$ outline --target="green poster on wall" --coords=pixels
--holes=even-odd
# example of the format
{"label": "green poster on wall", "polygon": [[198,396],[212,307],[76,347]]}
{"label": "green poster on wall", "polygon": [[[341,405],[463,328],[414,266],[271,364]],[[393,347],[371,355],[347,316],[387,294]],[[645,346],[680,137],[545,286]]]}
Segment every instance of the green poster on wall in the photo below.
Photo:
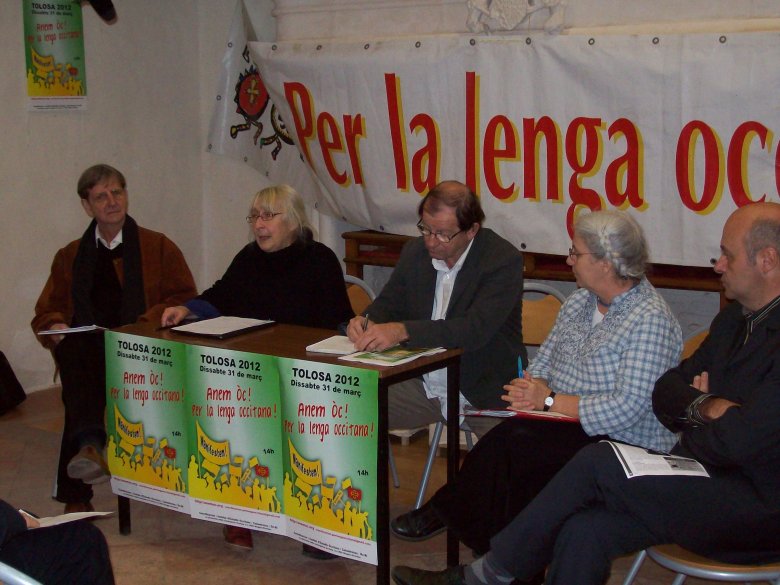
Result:
{"label": "green poster on wall", "polygon": [[188,448],[184,404],[186,395],[184,375],[186,371],[185,346],[180,343],[106,331],[105,337],[107,410],[107,439],[106,456],[112,476],[112,488],[115,493],[189,514],[189,499],[187,495],[186,470]]}
{"label": "green poster on wall", "polygon": [[23,0],[24,40],[28,110],[38,111],[61,110],[81,110],[87,107],[87,90],[81,2],[74,0]]}
{"label": "green poster on wall", "polygon": [[282,469],[281,413],[276,358],[256,354],[192,345],[187,345],[187,403],[189,442],[188,475],[192,517],[276,533],[286,533],[286,523],[281,514]]}

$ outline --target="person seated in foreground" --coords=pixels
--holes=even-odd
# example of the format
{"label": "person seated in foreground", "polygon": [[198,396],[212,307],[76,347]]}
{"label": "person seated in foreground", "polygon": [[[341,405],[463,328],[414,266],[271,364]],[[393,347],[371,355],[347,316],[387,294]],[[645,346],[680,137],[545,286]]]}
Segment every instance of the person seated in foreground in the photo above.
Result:
{"label": "person seated in foreground", "polygon": [[[121,172],[105,163],[85,169],[78,181],[77,190],[83,209],[92,220],[81,239],[73,241],[56,253],[51,268],[51,273],[37,301],[31,326],[34,332],[92,325],[111,328],[139,321],[158,321],[164,306],[185,302],[197,293],[192,275],[179,248],[163,234],[140,227],[128,214],[129,196],[125,178]],[[102,453],[106,443],[105,420],[105,356],[103,336],[101,332],[37,335],[38,340],[53,353],[60,373],[65,417],[54,498],[65,503],[65,513],[92,511],[92,485],[108,481],[110,475]]]}
{"label": "person seated in foreground", "polygon": [[[401,343],[414,347],[462,348],[460,385],[461,407],[470,404],[478,408],[497,408],[501,403],[497,391],[516,369],[517,356],[527,359],[521,328],[523,273],[523,256],[513,245],[482,225],[485,217],[478,198],[466,185],[456,181],[444,181],[430,190],[417,207],[420,236],[406,244],[388,282],[373,303],[349,323],[347,333],[358,351],[380,351]],[[420,427],[445,420],[447,387],[446,368],[389,387],[388,398],[388,426],[389,430]],[[480,437],[496,423],[491,419],[469,421],[469,429]]]}
{"label": "person seated in foreground", "polygon": [[[340,263],[332,250],[313,239],[313,231],[301,197],[292,187],[282,184],[261,190],[253,198],[246,220],[251,227],[253,240],[239,251],[220,280],[200,295],[183,305],[166,308],[161,317],[162,326],[176,325],[191,314],[201,319],[223,315],[271,320],[281,323],[334,329],[354,316],[349,300]],[[225,544],[241,550],[251,550],[253,545],[251,531],[243,527],[224,526]],[[332,554],[304,544],[304,554],[316,558],[333,558]]]}
{"label": "person seated in foreground", "polygon": [[36,519],[15,509],[5,501],[0,500],[0,561],[24,573],[28,576],[46,585],[111,585],[115,582],[107,544],[104,535],[97,527],[83,520],[42,528]]}
{"label": "person seated in foreground", "polygon": [[589,445],[576,455],[508,526],[491,539],[489,552],[470,565],[433,572],[398,566],[393,569],[393,580],[399,585],[504,584],[526,582],[549,566],[544,583],[551,585],[593,585],[606,583],[613,559],[658,544],[675,543],[698,554],[726,562],[760,564],[780,561],[780,340],[780,205],[776,203],[753,203],[734,211],[725,224],[715,271],[720,274],[725,296],[733,301],[714,318],[709,335],[693,355],[663,375],[654,386],[653,409],[660,421],[680,437],[671,453],[700,461],[710,477],[676,475],[627,477],[610,444]]}
{"label": "person seated in foreground", "polygon": [[506,526],[583,446],[606,437],[665,452],[674,445],[675,437],[652,414],[651,395],[656,378],[678,362],[683,340],[680,327],[667,304],[645,277],[648,249],[640,225],[623,211],[599,211],[580,216],[576,224],[568,259],[579,288],[563,303],[554,326],[522,378],[514,379],[504,387],[508,409],[555,412],[579,418],[579,423],[512,418],[495,427],[470,450],[455,481],[443,486],[425,505],[393,520],[391,530],[402,539],[424,540],[448,528],[479,555],[490,548],[490,538]]}

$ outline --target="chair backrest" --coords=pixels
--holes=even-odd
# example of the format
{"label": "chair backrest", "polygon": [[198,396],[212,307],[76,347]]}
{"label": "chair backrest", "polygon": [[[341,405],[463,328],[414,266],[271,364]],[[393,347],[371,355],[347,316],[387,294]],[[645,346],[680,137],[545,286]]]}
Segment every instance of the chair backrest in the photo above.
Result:
{"label": "chair backrest", "polygon": [[685,339],[681,356],[681,360],[690,357],[698,348],[709,333],[709,328],[707,328],[693,333]]}
{"label": "chair backrest", "polygon": [[[542,283],[526,281],[523,287],[523,297],[522,318],[523,340],[525,345],[538,346],[542,343],[552,329],[559,310],[566,298],[558,289]],[[540,298],[533,298],[538,295],[528,295],[528,293],[538,293],[544,296]]]}
{"label": "chair backrest", "polygon": [[352,308],[356,315],[360,315],[371,302],[375,299],[376,295],[371,287],[363,280],[350,275],[345,275],[344,278],[347,288],[347,292]]}
{"label": "chair backrest", "polygon": [[42,585],[40,582],[30,577],[18,570],[4,563],[0,562],[0,582],[4,585]]}

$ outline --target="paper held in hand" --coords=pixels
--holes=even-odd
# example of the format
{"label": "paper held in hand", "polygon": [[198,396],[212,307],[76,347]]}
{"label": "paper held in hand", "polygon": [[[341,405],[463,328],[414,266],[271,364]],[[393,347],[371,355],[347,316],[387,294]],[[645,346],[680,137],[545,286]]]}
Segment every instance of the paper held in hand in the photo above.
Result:
{"label": "paper held in hand", "polygon": [[412,348],[400,346],[395,346],[379,352],[355,352],[348,355],[340,356],[338,359],[346,361],[363,363],[372,365],[387,366],[394,366],[404,364],[424,356],[431,355],[445,351],[445,348]]}
{"label": "paper held in hand", "polygon": [[558,412],[533,410],[529,411],[519,411],[504,409],[486,410],[482,410],[470,408],[465,408],[462,414],[466,416],[482,416],[504,418],[513,418],[511,417],[534,419],[541,419],[559,422],[568,422],[579,423],[578,417],[572,417]]}
{"label": "paper held in hand", "polygon": [[628,478],[649,475],[681,475],[709,477],[708,471],[696,460],[652,451],[638,447],[610,441],[604,441],[611,445]]}
{"label": "paper held in hand", "polygon": [[74,327],[70,327],[62,329],[53,329],[45,330],[37,332],[38,335],[57,335],[73,333],[78,333],[96,331],[103,331],[107,328],[97,325],[86,325],[84,326]]}
{"label": "paper held in hand", "polygon": [[42,528],[66,523],[90,518],[107,517],[115,515],[113,511],[102,512],[98,511],[69,513],[50,517],[37,517],[23,510],[18,511],[24,515],[28,515],[33,518],[39,523],[39,527]]}

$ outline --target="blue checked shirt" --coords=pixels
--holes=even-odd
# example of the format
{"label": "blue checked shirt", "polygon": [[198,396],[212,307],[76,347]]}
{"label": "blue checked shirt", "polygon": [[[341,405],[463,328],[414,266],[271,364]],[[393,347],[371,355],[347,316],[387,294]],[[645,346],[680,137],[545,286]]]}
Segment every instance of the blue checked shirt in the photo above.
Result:
{"label": "blue checked shirt", "polygon": [[678,364],[682,346],[681,328],[665,301],[645,278],[638,285],[615,298],[600,324],[592,325],[597,297],[586,289],[577,289],[562,306],[555,324],[528,369],[533,376],[547,380],[549,387],[557,393],[579,395],[579,415],[582,427],[590,435],[608,435],[614,439],[646,448],[667,452],[676,442],[676,436],[661,425],[652,412],[651,396],[656,380],[669,369]]}

